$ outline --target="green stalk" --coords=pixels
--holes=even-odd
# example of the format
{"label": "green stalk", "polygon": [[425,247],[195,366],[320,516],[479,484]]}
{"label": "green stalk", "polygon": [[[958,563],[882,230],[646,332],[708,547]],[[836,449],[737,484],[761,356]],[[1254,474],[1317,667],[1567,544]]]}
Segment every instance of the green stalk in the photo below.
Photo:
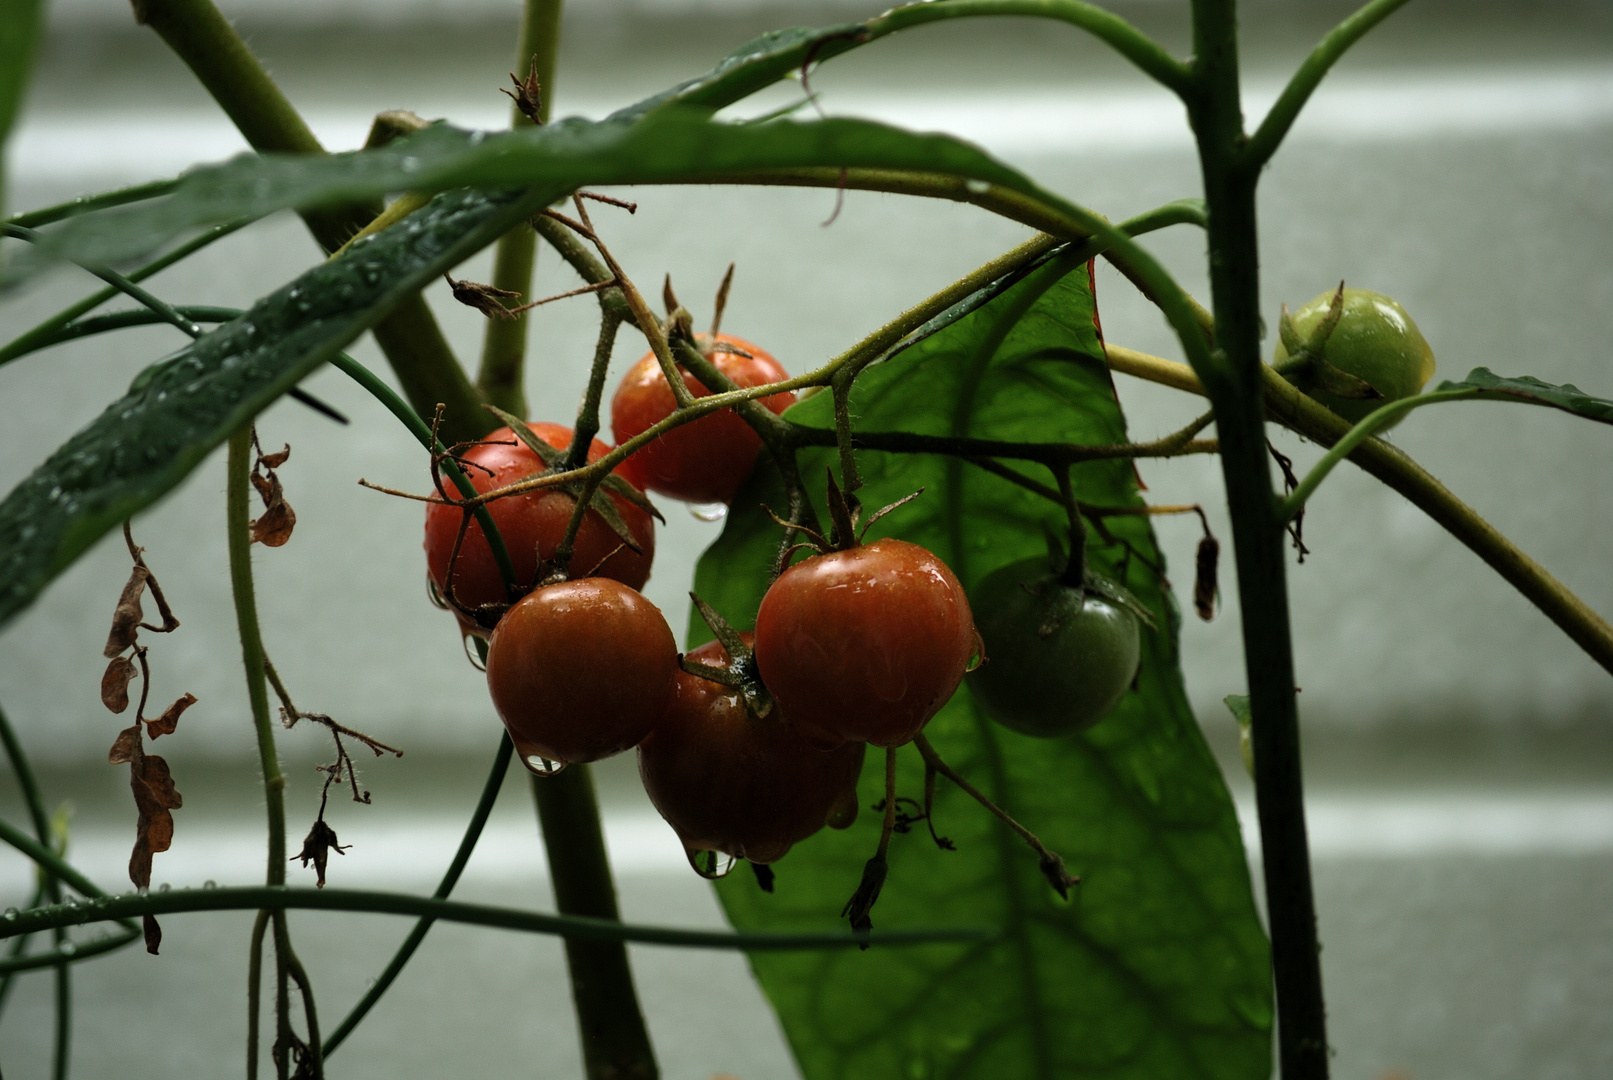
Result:
{"label": "green stalk", "polygon": [[856,948],[865,940],[881,946],[947,944],[995,940],[999,932],[984,926],[906,931],[885,931],[864,939],[846,932],[761,932],[745,933],[627,924],[611,919],[561,915],[427,898],[404,893],[328,888],[291,888],[283,886],[238,886],[124,894],[30,909],[0,920],[0,940],[24,934],[115,920],[193,912],[314,910],[396,915],[547,935],[587,942],[633,942],[670,947],[752,951],[808,951]]}
{"label": "green stalk", "polygon": [[[134,0],[136,22],[151,26],[194,73],[253,148],[262,153],[323,154],[325,150],[234,29],[210,0]],[[450,443],[474,438],[485,431],[479,397],[452,352],[423,298],[417,295],[401,303],[371,330],[417,412],[429,416],[439,402],[447,405],[442,435]],[[323,250],[333,252],[381,211],[378,199],[361,205],[305,211],[300,214]]]}
{"label": "green stalk", "polygon": [[[31,766],[4,713],[0,711],[0,736],[28,807],[40,845],[48,850],[51,838],[49,819]],[[53,1075],[59,1080],[66,1080],[69,1061],[72,1007],[70,963],[64,959],[55,965],[55,1008],[56,1024],[53,1065]],[[42,875],[40,884],[43,897],[51,903],[60,902],[61,894],[59,877],[48,865],[40,864]],[[60,951],[66,939],[65,930],[58,929],[52,932],[56,951]]]}
{"label": "green stalk", "polygon": [[[592,941],[568,937],[565,946],[587,1080],[652,1080],[660,1074],[636,994],[623,941]],[[571,765],[556,775],[532,778],[532,789],[542,827],[556,907],[561,914],[619,923],[620,916],[590,769],[585,765]]]}
{"label": "green stalk", "polygon": [[[518,416],[527,416],[523,377],[528,333],[527,312],[507,319],[490,319],[485,330],[482,355],[476,385],[486,401]],[[563,0],[526,0],[521,35],[515,58],[515,74],[524,79],[529,70],[535,71],[541,93],[538,123],[547,121],[551,113]],[[525,296],[531,291],[537,242],[532,229],[524,222],[503,236],[495,246],[493,286]],[[533,127],[533,121],[512,104],[512,128]]]}
{"label": "green stalk", "polygon": [[1278,1016],[1280,1074],[1286,1080],[1321,1080],[1328,1075],[1327,1041],[1313,890],[1310,872],[1282,526],[1273,492],[1265,431],[1261,374],[1256,199],[1259,170],[1244,157],[1235,0],[1193,0],[1194,87],[1187,104],[1198,146],[1208,213],[1209,257],[1215,326],[1215,363],[1195,366],[1214,407],[1233,532],[1253,728],[1256,788]]}
{"label": "green stalk", "polygon": [[[465,868],[494,805],[508,770],[513,754],[512,744],[506,733],[502,737],[480,799],[468,823],[459,848],[432,898],[442,900],[451,894]],[[361,999],[331,1034],[324,1046],[324,1055],[327,1059],[339,1047],[390,987],[424,939],[434,922],[433,918],[423,917],[418,921],[385,969]]]}

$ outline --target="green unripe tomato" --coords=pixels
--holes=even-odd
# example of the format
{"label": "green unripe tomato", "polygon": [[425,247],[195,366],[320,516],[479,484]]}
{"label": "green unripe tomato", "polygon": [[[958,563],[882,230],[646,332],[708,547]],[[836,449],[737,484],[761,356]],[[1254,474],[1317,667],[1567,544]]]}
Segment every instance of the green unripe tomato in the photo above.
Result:
{"label": "green unripe tomato", "polygon": [[[1315,400],[1354,424],[1386,403],[1417,395],[1435,372],[1435,356],[1417,326],[1399,303],[1380,293],[1365,289],[1345,288],[1342,316],[1323,346],[1322,355],[1332,366],[1363,380],[1383,395],[1383,400],[1343,398],[1312,385],[1301,375],[1297,385]],[[1329,310],[1335,291],[1330,290],[1315,297],[1290,316],[1301,341],[1307,341]],[[1290,355],[1279,339],[1273,361],[1279,363]]]}
{"label": "green unripe tomato", "polygon": [[1071,588],[1051,573],[1045,556],[1010,564],[991,573],[976,585],[969,597],[977,629],[985,645],[986,662],[966,677],[975,699],[992,719],[1015,731],[1036,737],[1057,737],[1090,728],[1111,711],[1130,687],[1139,668],[1140,638],[1137,616],[1094,592]]}

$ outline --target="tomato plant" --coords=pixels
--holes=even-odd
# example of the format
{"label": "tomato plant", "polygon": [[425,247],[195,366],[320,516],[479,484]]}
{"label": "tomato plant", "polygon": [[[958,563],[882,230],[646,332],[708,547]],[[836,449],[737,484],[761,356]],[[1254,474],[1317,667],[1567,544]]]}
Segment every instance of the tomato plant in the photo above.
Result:
{"label": "tomato plant", "polygon": [[[1368,384],[1380,396],[1376,398],[1349,398],[1325,388],[1314,374],[1301,370],[1298,384],[1306,393],[1351,422],[1357,422],[1382,404],[1418,395],[1435,371],[1435,355],[1412,318],[1396,300],[1368,289],[1343,288],[1340,314],[1321,342],[1318,356],[1331,366]],[[1331,290],[1312,299],[1292,314],[1292,326],[1298,341],[1307,342],[1328,317],[1336,296]],[[1274,364],[1289,359],[1289,348],[1280,338],[1275,348]]]}
{"label": "tomato plant", "polygon": [[[509,552],[519,590],[529,590],[536,581],[540,562],[554,557],[574,510],[575,498],[563,491],[544,489],[491,501],[487,506]],[[618,495],[609,495],[639,547],[631,549],[596,511],[587,512],[578,530],[571,565],[574,575],[612,577],[634,589],[642,587],[649,577],[655,546],[654,521],[648,512]],[[544,462],[506,427],[497,429],[459,455],[465,473],[479,494],[548,472]],[[453,598],[463,609],[507,603],[505,585],[494,555],[477,522],[472,518],[459,549],[453,575]],[[424,545],[431,582],[439,595],[448,593],[448,566],[465,512],[457,507],[436,502],[427,506]],[[529,425],[535,434],[561,451],[571,444],[572,430],[557,424],[540,422]],[[610,448],[593,439],[588,454],[590,462],[604,456]]]}
{"label": "tomato plant", "polygon": [[[112,733],[109,761],[126,768],[135,795],[134,891],[115,896],[65,858],[20,741],[0,715],[32,833],[0,819],[0,838],[39,867],[32,899],[0,920],[0,973],[55,971],[58,1076],[70,1045],[73,966],[138,942],[163,946],[159,919],[191,911],[256,911],[247,958],[249,1072],[265,1048],[279,1076],[323,1076],[327,1061],[442,920],[564,937],[588,1078],[659,1075],[624,942],[746,950],[807,1078],[1270,1075],[1274,1037],[1283,1080],[1320,1080],[1329,1070],[1295,706],[1298,679],[1290,640],[1285,533],[1297,542],[1306,502],[1345,456],[1411,500],[1613,671],[1613,629],[1407,456],[1348,419],[1428,404],[1517,401],[1613,423],[1613,401],[1485,368],[1421,395],[1432,357],[1408,316],[1382,297],[1346,290],[1279,323],[1281,371],[1262,363],[1257,185],[1302,107],[1344,51],[1402,2],[1374,0],[1328,35],[1248,131],[1232,0],[1192,0],[1192,55],[1185,60],[1113,13],[1067,0],[908,3],[855,23],[764,34],[701,74],[603,118],[551,120],[560,4],[530,0],[513,89],[512,130],[470,131],[403,113],[379,115],[365,149],[329,155],[210,0],[140,0],[138,16],[192,68],[257,151],[183,176],[6,218],[2,285],[21,287],[56,263],[75,262],[109,284],[1,347],[0,362],[130,326],[163,324],[191,340],[151,366],[0,502],[0,619],[10,622],[100,538],[121,526],[132,567],[117,595],[100,698],[133,721]],[[295,520],[282,476],[290,448],[265,452],[253,425],[283,396],[334,414],[301,383],[327,364],[352,380],[420,444],[431,491],[382,491],[429,502],[425,546],[432,580],[464,619],[485,629],[488,701],[508,735],[436,895],[287,887],[287,864],[300,859],[326,884],[334,790],[364,803],[349,750],[397,751],[329,716],[300,710],[268,654],[254,583],[253,542],[281,548]],[[1032,230],[1021,243],[919,301],[892,292],[890,317],[786,375],[739,338],[693,334],[668,287],[664,318],[612,248],[638,206],[597,189],[658,183],[817,188],[950,200]],[[796,108],[822,102],[806,89],[815,67],[893,35],[942,21],[1012,15],[1073,25],[1112,46],[1184,104],[1204,195],[1119,220],[1071,200],[963,139]],[[191,694],[148,716],[152,640],[180,628],[130,524],[225,444],[228,569],[263,800],[268,868],[262,886],[151,890],[153,859],[185,841],[184,803],[158,738],[184,738]],[[1169,458],[1216,454],[1231,515],[1265,891],[1263,923],[1233,803],[1189,706],[1178,663],[1177,607],[1152,519],[1194,508],[1148,503],[1137,470]],[[749,879],[715,886],[734,931],[623,924],[586,763],[641,745],[645,786],[690,849],[768,862],[789,853],[791,888],[764,896]],[[309,268],[244,309],[174,304],[139,283],[281,210],[296,210],[325,251]],[[723,533],[693,572],[700,592],[744,626],[755,620],[754,647],[719,621],[685,658],[643,585],[655,545],[650,508],[623,476],[680,499],[732,503]],[[449,896],[475,848],[513,753],[534,776],[558,913],[460,903]],[[287,907],[414,914],[420,921],[347,1017],[321,1037],[314,988],[292,944]],[[583,375],[574,435],[556,424],[525,426],[527,311],[586,295],[600,316],[592,357],[552,351]],[[1180,360],[1131,351],[1099,333],[1094,262],[1105,258],[1164,316]],[[318,813],[295,857],[271,691],[285,726],[321,727],[337,758],[319,769]],[[1123,372],[1209,401],[1179,430],[1134,441],[1111,372]],[[1204,229],[1210,294],[1202,303],[1169,274],[1150,246],[1149,232]],[[473,378],[448,346],[422,291],[487,318],[482,363]],[[595,441],[620,331],[640,334],[651,350],[618,389],[609,421],[634,450]],[[9,126],[28,53],[33,15],[0,32],[0,130]],[[1044,533],[1092,522],[1078,577],[1044,575]],[[1277,454],[1286,488],[1275,490],[1268,423],[1329,448],[1302,478]],[[583,284],[531,301],[536,244],[543,244]],[[371,331],[402,393],[343,351]],[[751,95],[797,76],[805,95],[778,110]],[[990,664],[959,694],[978,651],[969,588],[987,634]],[[1078,739],[1006,738],[988,716]],[[881,538],[863,544],[860,505],[885,505]],[[450,276],[493,247],[492,282]],[[883,795],[852,824],[858,789]],[[1196,606],[1214,614],[1214,581],[1201,582]],[[138,306],[91,314],[112,296]]]}
{"label": "tomato plant", "polygon": [[510,609],[492,632],[486,659],[489,694],[523,762],[543,771],[543,759],[564,765],[596,761],[638,745],[674,698],[677,654],[676,643],[660,611],[637,591],[609,578],[585,578],[539,587]]}
{"label": "tomato plant", "polygon": [[786,570],[769,589],[756,616],[756,655],[761,677],[793,723],[844,739],[890,748],[908,743],[953,695],[976,651],[976,637],[965,590],[943,561],[917,545],[894,538],[814,556]]}
{"label": "tomato plant", "polygon": [[1132,685],[1140,660],[1140,633],[1136,615],[1103,594],[1114,589],[1112,583],[1070,584],[1051,571],[1047,560],[1035,558],[1008,564],[985,576],[969,594],[987,660],[967,677],[969,688],[984,710],[1004,726],[1027,735],[1052,738],[1085,729],[1106,717]]}
{"label": "tomato plant", "polygon": [[[669,431],[629,457],[620,470],[632,483],[646,490],[694,503],[730,503],[747,476],[763,442],[733,410],[723,410]],[[613,435],[619,444],[628,441],[671,415],[678,404],[653,352],[645,355],[627,371],[613,395],[610,412]],[[750,342],[727,334],[697,335],[694,343],[722,374],[742,389],[785,381],[788,373],[771,355]],[[796,398],[788,391],[766,396],[760,400],[771,412],[782,413]],[[685,370],[680,371],[696,397],[710,394],[709,389]]]}
{"label": "tomato plant", "polygon": [[[790,726],[782,716],[752,717],[739,690],[680,670],[675,700],[638,748],[639,769],[647,794],[690,852],[715,851],[763,865],[776,862],[796,843],[828,826],[849,828],[858,813],[856,786],[866,747],[861,743],[845,743],[835,749],[823,750]],[[689,659],[727,669],[734,666],[720,642],[709,642],[689,652]]]}

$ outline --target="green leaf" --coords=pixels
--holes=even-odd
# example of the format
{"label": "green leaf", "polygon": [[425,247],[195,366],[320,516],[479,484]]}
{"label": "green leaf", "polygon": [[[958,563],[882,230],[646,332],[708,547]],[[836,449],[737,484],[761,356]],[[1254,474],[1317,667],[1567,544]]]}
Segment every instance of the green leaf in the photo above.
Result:
{"label": "green leaf", "polygon": [[[499,133],[474,132],[438,125],[380,148],[325,156],[295,155],[242,156],[224,164],[192,170],[168,196],[73,217],[43,232],[48,247],[70,258],[115,264],[142,255],[192,229],[239,218],[256,218],[284,209],[354,202],[399,190],[439,191],[460,186],[507,188],[554,185],[562,194],[584,185],[673,182],[722,177],[760,169],[829,166],[922,170],[995,183],[1029,192],[1038,190],[1027,178],[969,144],[945,135],[911,133],[875,122],[849,119],[733,124],[714,121],[702,110],[670,106],[643,116],[592,121],[576,118]],[[13,273],[38,266],[37,256]]]}
{"label": "green leaf", "polygon": [[[1272,1010],[1268,946],[1256,915],[1246,858],[1232,803],[1185,698],[1177,654],[1178,609],[1154,567],[1163,563],[1145,516],[1111,518],[1111,530],[1134,550],[1090,544],[1092,566],[1124,583],[1153,613],[1159,630],[1145,634],[1139,683],[1112,715],[1086,733],[1055,740],[1033,740],[989,723],[963,689],[926,730],[940,755],[1062,856],[1083,882],[1068,903],[1054,896],[1026,845],[957,789],[940,781],[933,824],[958,850],[940,851],[921,828],[893,838],[889,877],[872,917],[881,929],[984,920],[1005,935],[995,943],[829,956],[751,958],[809,1080],[914,1078],[1262,1078],[1270,1075]],[[859,429],[1033,441],[1122,442],[1127,435],[1097,338],[1087,267],[1064,254],[949,327],[861,375],[850,406]],[[863,505],[871,510],[923,486],[926,494],[882,520],[874,531],[920,543],[944,557],[967,586],[1004,563],[1045,553],[1044,525],[1063,530],[1063,511],[1033,493],[955,459],[862,452]],[[831,928],[877,839],[877,816],[866,812],[849,831],[826,831],[799,845],[777,865],[776,893],[763,894],[746,873],[718,883],[719,897],[736,928]],[[738,626],[752,625],[781,532],[758,507],[784,505],[777,473],[764,466],[736,500],[724,533],[698,564],[695,590]],[[1141,501],[1131,463],[1107,460],[1075,467],[1076,496],[1096,505],[1135,505]],[[833,405],[823,393],[795,406],[786,417],[811,426],[830,427]],[[910,747],[899,753],[898,792],[922,797],[923,765]],[[882,797],[882,756],[871,753],[860,789],[864,808]],[[819,485],[832,451],[804,453],[801,473]],[[710,635],[692,618],[691,644]]]}
{"label": "green leaf", "polygon": [[[0,150],[2,150],[20,109],[29,77],[43,19],[44,0],[0,0]],[[0,174],[0,210],[3,210],[4,177]],[[4,159],[0,158],[0,170]]]}
{"label": "green leaf", "polygon": [[1461,382],[1443,381],[1435,392],[1477,390],[1476,398],[1483,400],[1510,400],[1556,408],[1598,422],[1613,424],[1613,400],[1593,396],[1585,393],[1572,384],[1550,384],[1529,376],[1499,377],[1485,367],[1474,368]]}
{"label": "green leaf", "polygon": [[0,626],[30,604],[51,580],[104,533],[177,485],[215,446],[410,295],[532,213],[534,196],[485,195],[464,190],[443,194],[410,219],[410,227],[390,230],[355,244],[344,257],[322,264],[259,302],[242,317],[213,330],[141,373],[121,399],[54,453],[0,503]]}

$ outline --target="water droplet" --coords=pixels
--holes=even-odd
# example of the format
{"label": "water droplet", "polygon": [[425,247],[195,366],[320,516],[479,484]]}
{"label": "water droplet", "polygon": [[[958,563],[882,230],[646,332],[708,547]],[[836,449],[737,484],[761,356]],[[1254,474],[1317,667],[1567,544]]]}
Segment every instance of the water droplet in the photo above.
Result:
{"label": "water droplet", "polygon": [[484,131],[477,130],[470,135],[468,140],[469,144],[473,146],[480,145],[485,139],[488,134]]}
{"label": "water droplet", "polygon": [[725,876],[732,871],[738,860],[733,856],[709,850],[698,850],[685,848],[686,856],[691,866],[698,875],[709,880],[714,880]]}
{"label": "water droplet", "polygon": [[168,893],[171,889],[171,884],[164,882],[159,885],[157,892],[162,893]]}
{"label": "water droplet", "polygon": [[21,912],[15,907],[9,907],[4,910],[3,918],[8,922],[15,921]]}
{"label": "water droplet", "polygon": [[537,754],[522,754],[521,761],[524,767],[535,776],[546,778],[557,775],[566,768],[566,763],[554,761]]}
{"label": "water droplet", "polygon": [[403,171],[409,173],[417,171],[420,167],[420,163],[418,158],[411,156],[407,156],[402,159],[400,166]]}
{"label": "water droplet", "polygon": [[63,941],[58,948],[59,955],[70,956],[76,955],[77,947],[75,943],[71,941]]}
{"label": "water droplet", "polygon": [[970,179],[965,182],[965,186],[968,191],[975,194],[984,194],[990,190],[991,184],[987,181],[975,179]]}
{"label": "water droplet", "polygon": [[721,503],[707,503],[703,504],[689,503],[687,508],[692,517],[704,522],[713,522],[722,521],[728,513],[728,505]]}
{"label": "water droplet", "polygon": [[202,889],[215,889],[218,887],[216,881],[209,879],[204,882]]}

